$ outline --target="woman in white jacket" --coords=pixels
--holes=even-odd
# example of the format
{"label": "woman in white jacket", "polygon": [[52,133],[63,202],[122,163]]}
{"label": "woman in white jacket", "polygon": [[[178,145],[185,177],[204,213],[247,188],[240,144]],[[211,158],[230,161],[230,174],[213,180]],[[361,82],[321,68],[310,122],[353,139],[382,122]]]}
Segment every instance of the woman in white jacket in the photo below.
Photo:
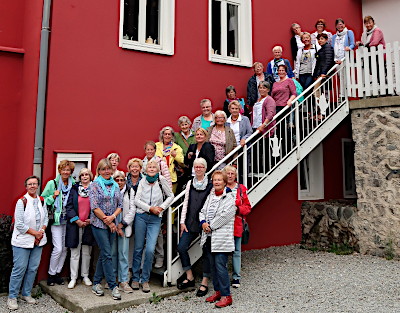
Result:
{"label": "woman in white jacket", "polygon": [[[120,291],[127,293],[132,293],[133,291],[129,284],[128,274],[129,270],[129,255],[130,238],[132,234],[132,224],[134,217],[135,210],[134,201],[134,196],[135,192],[127,185],[124,172],[117,170],[113,173],[113,178],[117,183],[123,198],[122,213],[117,216],[116,222],[118,231],[118,235],[112,245],[112,254],[114,273],[118,278]],[[126,221],[127,215],[128,217],[128,221]],[[123,220],[125,220],[123,224]]]}
{"label": "woman in white jacket", "polygon": [[30,304],[35,304],[36,300],[31,297],[31,292],[41,258],[42,250],[47,241],[45,232],[48,222],[48,218],[47,209],[43,198],[38,196],[37,192],[39,184],[39,178],[35,176],[30,176],[25,181],[25,185],[27,192],[24,196],[17,201],[14,214],[15,220],[15,224],[11,241],[13,252],[13,267],[9,284],[9,295],[7,303],[10,310],[14,310],[18,309],[17,297],[22,284],[21,299]]}
{"label": "woman in white jacket", "polygon": [[[168,182],[164,177],[159,174],[160,170],[159,164],[155,160],[151,160],[147,163],[145,176],[140,182],[134,202],[136,207],[135,222],[135,238],[132,271],[133,273],[131,286],[135,290],[139,290],[139,282],[142,286],[142,291],[146,293],[150,292],[149,281],[154,255],[155,246],[160,229],[163,211],[167,210],[174,198],[172,191]],[[143,251],[145,255],[142,272],[140,273]]]}
{"label": "woman in white jacket", "polygon": [[234,243],[234,221],[236,209],[235,202],[235,195],[226,189],[227,180],[227,175],[221,171],[215,171],[212,176],[213,188],[207,198],[203,207],[200,212],[199,217],[202,228],[201,245],[203,248],[203,253],[204,261],[210,263],[215,293],[205,300],[211,303],[221,300],[214,305],[220,308],[228,306],[232,304],[232,299],[230,291],[230,280],[227,265],[228,257],[235,248]]}

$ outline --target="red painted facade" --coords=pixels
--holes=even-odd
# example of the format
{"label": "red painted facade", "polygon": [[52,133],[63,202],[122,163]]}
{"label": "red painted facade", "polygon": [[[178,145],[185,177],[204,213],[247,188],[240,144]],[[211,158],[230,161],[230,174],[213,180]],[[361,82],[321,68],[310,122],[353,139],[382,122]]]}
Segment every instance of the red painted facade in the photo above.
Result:
{"label": "red painted facade", "polygon": [[[143,157],[143,143],[147,140],[157,140],[159,130],[167,124],[177,128],[177,118],[184,114],[192,118],[200,114],[199,103],[202,98],[211,98],[214,110],[222,107],[225,87],[230,84],[235,86],[240,97],[245,96],[247,80],[253,74],[250,68],[208,62],[208,1],[175,1],[175,55],[168,56],[118,48],[119,16],[120,0],[104,1],[93,1],[66,0],[53,2],[52,9],[43,175],[44,181],[52,179],[55,171],[56,150],[83,151],[94,151],[92,167],[112,150],[121,154],[121,169],[132,156]],[[37,1],[16,0],[7,4],[7,10],[0,10],[1,29],[0,34],[0,46],[20,48],[25,50],[24,55],[0,51],[0,67],[3,73],[0,77],[1,140],[4,147],[2,155],[6,178],[1,185],[1,213],[12,214],[16,198],[23,192],[23,179],[32,174],[32,165],[36,107],[36,98],[42,4]],[[322,3],[306,0],[299,7],[297,1],[287,0],[280,11],[276,12],[276,4],[261,0],[252,0],[253,44],[253,61],[268,62],[272,57],[271,48],[278,43],[284,46],[284,57],[290,58],[290,25],[294,22],[301,23],[303,30],[314,30],[314,22],[321,17],[326,19],[330,31],[334,31],[334,19],[342,17],[359,38],[362,28],[361,1],[347,0],[327,1]],[[247,248],[262,248],[272,245],[281,245],[299,242],[301,238],[300,215],[301,201],[297,200],[297,174],[294,170],[256,207],[249,219],[252,229],[252,239]],[[342,192],[340,141],[341,137],[352,138],[348,120],[324,141],[325,183],[325,195],[327,199],[343,197]],[[44,257],[39,277],[45,277],[47,261]]]}

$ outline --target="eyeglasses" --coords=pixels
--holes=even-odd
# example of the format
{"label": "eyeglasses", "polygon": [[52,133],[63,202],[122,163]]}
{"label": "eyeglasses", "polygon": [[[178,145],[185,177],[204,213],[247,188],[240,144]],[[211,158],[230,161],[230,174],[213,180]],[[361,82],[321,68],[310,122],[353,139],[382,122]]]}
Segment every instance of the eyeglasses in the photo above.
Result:
{"label": "eyeglasses", "polygon": [[225,119],[225,117],[223,116],[219,116],[215,117],[215,119]]}
{"label": "eyeglasses", "polygon": [[123,182],[126,180],[124,179],[113,179],[117,182]]}
{"label": "eyeglasses", "polygon": [[206,167],[203,166],[194,166],[195,169],[202,169]]}
{"label": "eyeglasses", "polygon": [[27,186],[38,186],[38,183],[29,183],[31,184],[27,184]]}

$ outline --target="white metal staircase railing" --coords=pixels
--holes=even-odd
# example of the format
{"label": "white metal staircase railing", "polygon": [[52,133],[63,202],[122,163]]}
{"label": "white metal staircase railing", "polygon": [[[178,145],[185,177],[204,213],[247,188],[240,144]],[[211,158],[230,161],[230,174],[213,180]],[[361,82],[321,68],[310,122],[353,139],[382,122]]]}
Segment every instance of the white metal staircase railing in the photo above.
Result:
{"label": "white metal staircase railing", "polygon": [[346,57],[347,63],[346,70],[347,88],[349,97],[363,97],[385,95],[399,95],[400,91],[400,51],[399,42],[394,42],[392,46],[389,42],[384,49],[382,45],[370,48],[362,47],[355,51],[346,51]]}
{"label": "white metal staircase railing", "polygon": [[[229,164],[235,163],[238,169],[240,181],[248,187],[248,195],[253,206],[259,202],[278,183],[335,128],[349,113],[348,101],[345,89],[340,84],[340,77],[344,77],[345,65],[345,60],[340,64],[335,65],[329,72],[328,78],[324,80],[320,78],[302,93],[294,99],[292,107],[286,107],[279,112],[269,124],[277,123],[272,127],[261,137],[257,131],[248,138],[244,147],[237,147],[222,160],[215,165],[208,173],[212,172],[231,157],[233,157]],[[175,284],[177,280],[183,273],[176,247],[179,242],[179,225],[181,208],[183,204],[184,190],[175,199],[168,211],[167,230],[167,269],[164,273],[164,286]],[[189,253],[192,264],[198,260],[202,254],[198,238],[192,242]]]}

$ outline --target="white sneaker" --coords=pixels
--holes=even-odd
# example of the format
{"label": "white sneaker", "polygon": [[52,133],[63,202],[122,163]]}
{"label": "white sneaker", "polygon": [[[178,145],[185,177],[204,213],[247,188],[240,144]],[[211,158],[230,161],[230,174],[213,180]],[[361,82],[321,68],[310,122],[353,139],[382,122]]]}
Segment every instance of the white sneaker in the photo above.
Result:
{"label": "white sneaker", "polygon": [[68,289],[73,289],[76,285],[76,280],[75,279],[71,279],[71,280],[68,285],[68,287],[67,285]]}
{"label": "white sneaker", "polygon": [[91,286],[92,285],[92,281],[87,277],[83,277],[83,280],[82,280],[85,285],[87,286]]}
{"label": "white sneaker", "polygon": [[16,310],[18,309],[18,305],[17,300],[16,298],[8,298],[7,303],[8,308],[11,310]]}
{"label": "white sneaker", "polygon": [[21,296],[21,299],[28,303],[29,304],[36,304],[37,302],[33,297],[29,296]]}
{"label": "white sneaker", "polygon": [[163,259],[161,258],[157,258],[154,266],[156,268],[162,268],[163,266]]}

